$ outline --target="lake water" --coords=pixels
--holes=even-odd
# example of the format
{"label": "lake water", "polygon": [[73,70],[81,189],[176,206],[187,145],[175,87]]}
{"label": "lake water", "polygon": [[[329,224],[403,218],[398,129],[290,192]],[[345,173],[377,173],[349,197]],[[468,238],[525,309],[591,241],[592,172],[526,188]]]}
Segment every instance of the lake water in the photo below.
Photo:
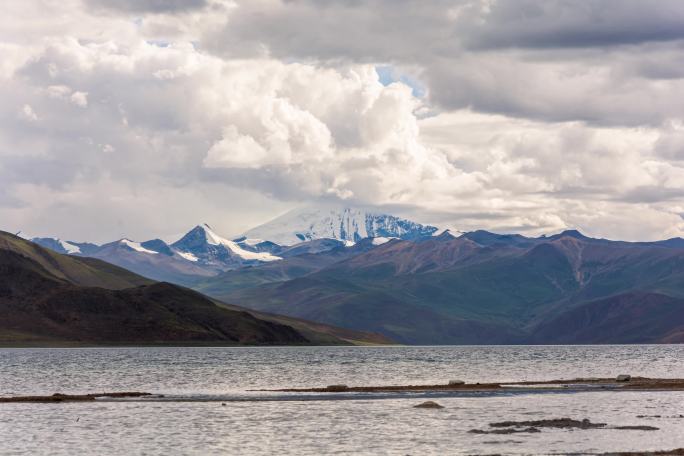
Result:
{"label": "lake water", "polygon": [[[585,377],[613,377],[621,373],[654,377],[684,378],[684,346],[634,346],[339,347],[200,348],[0,349],[0,395],[13,395],[118,391],[143,391],[167,395],[163,400],[128,400],[59,404],[0,404],[0,455],[37,454],[63,455],[82,454],[126,455],[221,454],[415,454],[593,454],[611,451],[660,450],[684,446],[684,392],[483,393],[477,394],[292,394],[257,392],[249,390],[346,384],[351,386],[401,384],[436,384],[456,378],[471,382],[533,380]],[[527,420],[561,417],[584,418],[613,425],[648,425],[660,428],[656,431],[603,429],[583,430],[544,429],[536,434],[482,435],[467,433],[472,429],[487,429],[490,421]],[[442,410],[419,410],[412,407],[429,398],[445,406]]]}

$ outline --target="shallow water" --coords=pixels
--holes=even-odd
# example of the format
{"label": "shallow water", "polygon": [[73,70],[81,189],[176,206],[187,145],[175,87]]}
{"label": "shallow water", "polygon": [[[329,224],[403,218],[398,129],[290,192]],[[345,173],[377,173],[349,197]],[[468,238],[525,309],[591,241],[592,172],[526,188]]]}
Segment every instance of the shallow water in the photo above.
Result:
{"label": "shallow water", "polygon": [[[62,404],[0,404],[0,454],[165,454],[536,454],[595,453],[620,450],[648,450],[684,447],[684,392],[622,392],[466,394],[285,394],[247,391],[262,388],[321,386],[331,384],[366,385],[444,383],[450,379],[482,382],[613,376],[622,373],[655,377],[684,377],[684,346],[372,347],[183,348],[0,349],[0,395],[41,394],[135,390],[167,394],[163,401],[136,400]],[[488,429],[488,423],[495,421],[567,417],[617,425],[649,425],[659,427],[658,432],[608,429],[578,430],[544,430],[537,434],[477,435],[466,432],[471,429]],[[430,398],[446,406],[441,410],[421,410],[411,406]],[[636,415],[661,416],[641,419]]]}

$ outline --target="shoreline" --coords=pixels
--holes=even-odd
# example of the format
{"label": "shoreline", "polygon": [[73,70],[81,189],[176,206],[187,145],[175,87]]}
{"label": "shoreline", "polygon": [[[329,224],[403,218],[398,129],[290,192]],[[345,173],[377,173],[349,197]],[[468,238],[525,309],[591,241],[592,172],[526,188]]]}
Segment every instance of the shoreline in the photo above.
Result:
{"label": "shoreline", "polygon": [[116,399],[150,397],[162,397],[154,394],[145,392],[111,392],[109,393],[68,394],[57,393],[50,395],[36,395],[24,396],[0,397],[0,403],[50,403],[73,402],[79,402],[94,401],[100,398],[109,398]]}
{"label": "shoreline", "polygon": [[444,392],[448,391],[461,392],[520,391],[524,389],[544,391],[590,391],[597,390],[606,391],[610,390],[629,391],[684,391],[684,379],[672,379],[637,377],[631,377],[627,380],[618,380],[614,378],[579,378],[567,380],[528,381],[508,382],[464,383],[425,385],[401,385],[367,386],[330,385],[325,387],[294,388],[249,390],[260,392],[327,393],[369,392],[374,393],[397,392]]}
{"label": "shoreline", "polygon": [[[446,384],[422,385],[351,386],[343,385],[331,385],[323,387],[268,389],[253,389],[244,391],[251,392],[312,393],[400,393],[404,392],[435,393],[463,392],[467,393],[490,392],[503,393],[507,392],[524,393],[565,392],[590,392],[594,391],[607,392],[636,391],[684,391],[684,379],[673,379],[634,377],[626,380],[619,380],[612,378],[581,378],[565,380],[473,383],[454,381]],[[164,394],[144,392],[109,392],[103,393],[69,394],[56,393],[51,395],[0,396],[0,403],[33,402],[74,402],[93,401],[97,399],[166,398]]]}

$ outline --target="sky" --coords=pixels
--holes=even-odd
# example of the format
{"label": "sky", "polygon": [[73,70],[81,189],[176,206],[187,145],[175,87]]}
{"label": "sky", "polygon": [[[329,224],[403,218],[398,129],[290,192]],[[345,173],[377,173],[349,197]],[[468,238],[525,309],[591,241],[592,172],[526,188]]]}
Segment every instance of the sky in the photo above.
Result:
{"label": "sky", "polygon": [[461,231],[479,229],[535,235],[576,228],[591,236],[625,240],[654,240],[684,235],[684,3],[679,0],[543,0],[365,0],[3,0],[0,11],[0,229],[81,241],[106,242],[126,236],[138,240],[173,237],[204,221],[222,234],[235,235],[296,207],[315,203],[366,207]]}

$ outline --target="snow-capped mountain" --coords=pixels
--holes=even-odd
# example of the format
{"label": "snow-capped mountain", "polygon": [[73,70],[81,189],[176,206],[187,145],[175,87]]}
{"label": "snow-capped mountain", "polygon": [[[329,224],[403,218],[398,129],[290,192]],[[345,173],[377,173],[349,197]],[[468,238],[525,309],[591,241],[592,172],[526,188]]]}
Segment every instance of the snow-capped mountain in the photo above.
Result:
{"label": "snow-capped mountain", "polygon": [[330,208],[312,206],[293,210],[271,221],[250,230],[243,234],[246,239],[263,239],[282,245],[291,245],[308,240],[327,238],[353,242],[370,237],[378,237],[408,239],[414,239],[431,235],[438,229],[431,226],[423,225],[394,216],[356,208]]}
{"label": "snow-capped mountain", "polygon": [[171,245],[158,238],[142,242],[126,238],[101,245],[69,241],[53,238],[33,238],[34,242],[60,253],[97,258],[156,280],[168,281],[190,286],[198,281],[237,268],[256,266],[298,256],[305,258],[327,252],[342,257],[342,252],[355,244],[354,251],[381,245],[393,238],[414,239],[424,239],[435,232],[437,228],[422,225],[397,217],[350,208],[333,209],[308,208],[291,212],[249,232],[241,238],[230,240],[219,235],[207,224],[199,224]]}
{"label": "snow-capped mountain", "polygon": [[282,259],[266,251],[247,250],[236,242],[224,238],[215,233],[206,223],[195,227],[179,240],[171,245],[172,249],[188,260],[206,265],[211,265],[225,270],[240,266],[262,262],[276,261]]}
{"label": "snow-capped mountain", "polygon": [[153,279],[188,285],[201,278],[213,276],[227,270],[280,260],[281,258],[272,254],[270,250],[275,251],[282,248],[274,243],[249,241],[242,245],[219,236],[206,223],[195,227],[179,240],[171,245],[159,239],[139,242],[126,238],[100,245],[64,241],[54,238],[33,238],[34,242],[63,254],[94,257],[119,266]]}

